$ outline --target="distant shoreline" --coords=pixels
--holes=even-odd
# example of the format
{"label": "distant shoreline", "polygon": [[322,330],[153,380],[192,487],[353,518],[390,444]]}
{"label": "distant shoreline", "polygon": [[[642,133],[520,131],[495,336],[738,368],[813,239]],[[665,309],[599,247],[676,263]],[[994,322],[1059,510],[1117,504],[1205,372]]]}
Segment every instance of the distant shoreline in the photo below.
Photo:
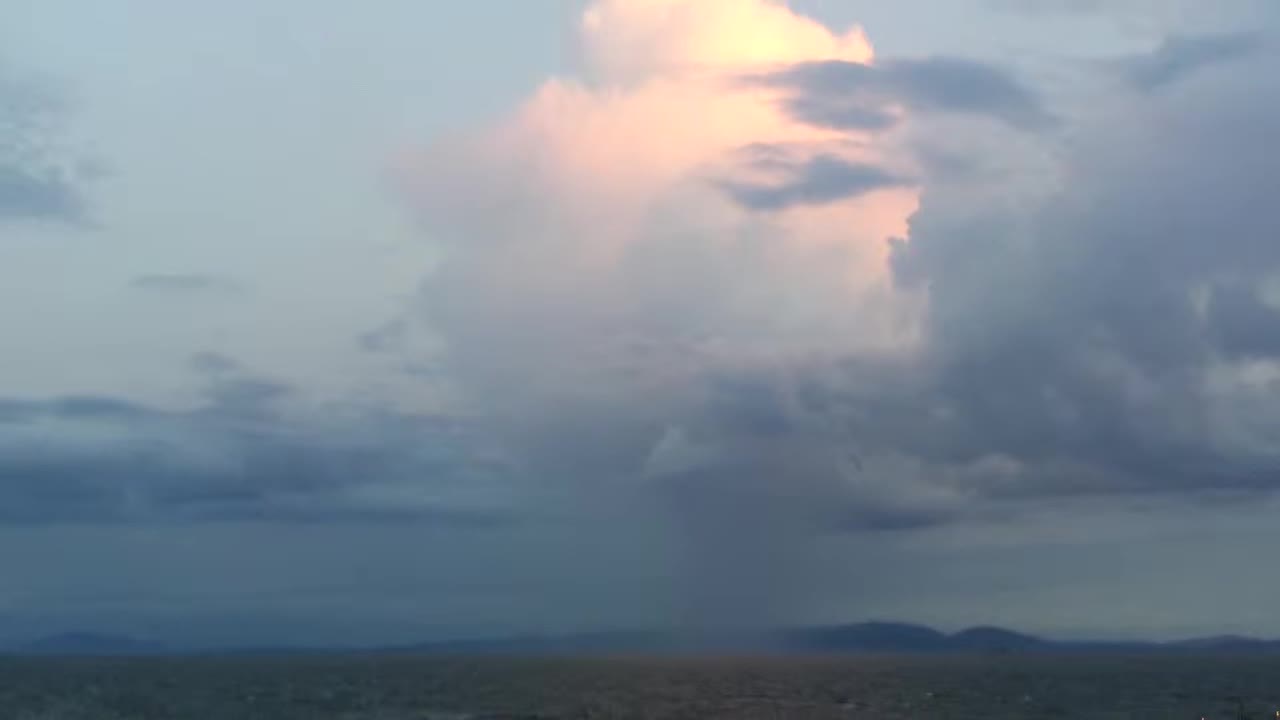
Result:
{"label": "distant shoreline", "polygon": [[80,632],[50,636],[0,650],[4,657],[271,657],[389,655],[480,657],[585,657],[634,656],[680,657],[749,656],[776,657],[905,656],[1110,656],[1229,656],[1280,655],[1280,641],[1237,636],[1216,636],[1168,642],[1142,641],[1060,641],[992,626],[977,627],[949,634],[922,625],[886,622],[860,623],[756,632],[729,632],[696,634],[664,632],[613,632],[440,641],[361,647],[344,647],[273,645],[235,647],[183,647],[122,636]]}

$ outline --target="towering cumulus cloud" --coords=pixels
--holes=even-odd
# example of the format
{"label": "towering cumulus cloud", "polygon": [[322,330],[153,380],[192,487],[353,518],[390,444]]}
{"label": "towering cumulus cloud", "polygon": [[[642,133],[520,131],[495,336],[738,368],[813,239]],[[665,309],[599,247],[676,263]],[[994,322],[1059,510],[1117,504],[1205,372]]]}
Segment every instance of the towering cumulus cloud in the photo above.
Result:
{"label": "towering cumulus cloud", "polygon": [[[399,186],[443,252],[419,299],[419,328],[436,340],[438,367],[536,501],[584,519],[624,507],[656,540],[673,538],[688,605],[694,619],[756,623],[806,612],[792,603],[811,598],[811,542],[832,533],[991,520],[1075,497],[1106,501],[1133,495],[1248,497],[1272,490],[1280,442],[1270,402],[1278,391],[1275,220],[1264,211],[1273,158],[1255,151],[1276,128],[1276,89],[1240,66],[1276,67],[1268,42],[1187,37],[1105,66],[1125,70],[1085,108],[1065,90],[1054,107],[1007,69],[959,57],[875,58],[859,30],[836,34],[769,0],[614,0],[596,3],[582,16],[582,72],[546,82],[504,121],[402,157]],[[1157,83],[1138,76],[1163,67]]]}
{"label": "towering cumulus cloud", "polygon": [[[401,175],[405,189],[449,254],[430,284],[426,301],[454,356],[475,352],[458,370],[487,373],[483,386],[526,394],[559,376],[575,387],[585,384],[582,369],[612,372],[611,381],[656,379],[654,372],[687,374],[695,357],[803,355],[829,349],[832,343],[885,351],[910,339],[910,327],[883,311],[894,299],[886,282],[887,238],[904,234],[916,201],[910,171],[871,133],[820,128],[794,119],[787,110],[785,90],[746,80],[806,60],[871,63],[872,50],[859,29],[838,35],[772,1],[613,0],[590,7],[581,18],[583,77],[548,80],[510,119],[481,133],[453,138],[406,159]],[[522,343],[522,353],[498,352],[488,343]],[[536,364],[530,354],[556,357]]]}
{"label": "towering cumulus cloud", "polygon": [[859,28],[838,34],[772,0],[603,0],[581,16],[581,76],[548,80],[506,120],[482,131],[454,137],[402,159],[398,180],[445,254],[420,299],[429,328],[441,336],[446,373],[494,424],[538,484],[572,488],[575,497],[638,487],[704,549],[715,548],[714,557],[693,559],[712,586],[730,576],[766,588],[753,573],[778,567],[756,553],[777,554],[791,523],[848,522],[848,513],[868,512],[867,521],[910,521],[852,501],[850,450],[810,411],[794,381],[795,371],[857,356],[875,364],[889,362],[914,343],[918,300],[893,289],[888,274],[889,237],[902,235],[918,201],[910,161],[891,151],[894,122],[903,109],[888,96],[874,108],[891,121],[875,130],[822,127],[794,117],[789,88],[758,79],[802,63],[872,64],[872,48]]}
{"label": "towering cumulus cloud", "polygon": [[698,619],[741,609],[743,622],[804,611],[787,604],[806,597],[808,542],[833,532],[986,520],[1071,497],[1103,498],[1152,493],[1243,497],[1272,488],[1277,451],[1275,416],[1262,408],[1277,386],[1274,221],[1262,210],[1272,158],[1252,152],[1275,127],[1275,88],[1239,70],[1245,62],[1272,69],[1277,56],[1262,39],[1182,38],[1109,64],[1122,82],[1089,104],[1053,108],[1008,70],[961,57],[875,58],[859,30],[838,35],[768,0],[598,2],[582,17],[582,73],[547,82],[505,121],[404,158],[401,187],[444,252],[421,297],[422,327],[436,334],[448,378],[536,491],[588,516],[618,501],[680,545]]}

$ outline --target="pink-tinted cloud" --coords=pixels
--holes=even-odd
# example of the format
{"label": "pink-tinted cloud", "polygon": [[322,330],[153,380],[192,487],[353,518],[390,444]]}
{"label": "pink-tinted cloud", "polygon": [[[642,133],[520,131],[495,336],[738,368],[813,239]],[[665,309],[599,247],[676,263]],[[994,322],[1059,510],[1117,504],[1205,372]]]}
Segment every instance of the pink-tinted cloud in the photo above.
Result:
{"label": "pink-tinted cloud", "polygon": [[581,23],[587,63],[596,76],[611,81],[644,80],[659,75],[697,71],[736,70],[746,66],[799,62],[816,58],[866,63],[874,57],[872,47],[859,27],[837,34],[813,20],[796,14],[783,3],[766,0],[706,0],[695,2],[685,0],[600,0],[585,12]]}
{"label": "pink-tinted cloud", "polygon": [[[665,323],[683,325],[702,340],[723,340],[748,331],[761,346],[816,352],[834,343],[883,348],[903,340],[902,314],[886,313],[892,291],[886,280],[887,238],[906,235],[906,221],[917,205],[916,190],[904,182],[838,187],[812,196],[785,186],[818,155],[840,166],[877,168],[886,177],[908,177],[910,165],[872,135],[820,128],[796,120],[783,109],[781,90],[739,82],[746,75],[806,61],[872,62],[872,48],[858,27],[838,34],[772,0],[604,0],[588,8],[581,19],[583,77],[551,78],[508,118],[487,129],[461,135],[404,158],[399,175],[406,193],[450,253],[437,280],[470,296],[436,300],[482,307],[521,325],[570,325],[602,312],[613,330],[637,330],[634,311],[672,313]],[[743,208],[725,189],[728,182],[774,191],[784,200],[763,208]],[[544,303],[554,306],[544,318],[527,316]],[[686,285],[683,296],[672,283]]]}
{"label": "pink-tinted cloud", "polygon": [[[808,368],[865,356],[879,362],[902,356],[915,342],[921,297],[894,288],[888,268],[889,238],[904,236],[918,200],[913,167],[884,133],[816,127],[788,112],[786,90],[744,80],[806,61],[873,62],[872,47],[858,28],[836,33],[772,0],[600,0],[581,16],[581,74],[549,79],[512,113],[490,127],[458,134],[400,159],[399,185],[444,253],[420,299],[426,326],[442,338],[449,378],[490,422],[536,485],[579,480],[574,499],[619,481],[653,482],[658,503],[674,509],[663,522],[712,523],[712,514],[676,510],[703,490],[670,487],[659,469],[664,439],[683,433],[705,451],[685,474],[710,474],[739,500],[725,500],[736,509],[714,523],[716,533],[733,535],[750,526],[771,554],[788,555],[787,533],[838,505],[848,467],[845,440],[825,431],[768,444],[739,436],[737,419],[715,428],[720,405],[736,406],[737,384],[718,378],[763,373],[782,382]],[[743,443],[755,443],[756,468],[782,469],[782,475],[740,473]],[[796,486],[797,502],[776,504],[756,481]],[[689,570],[715,584],[716,567],[741,566],[717,555]],[[769,573],[789,562],[762,563],[754,572]]]}

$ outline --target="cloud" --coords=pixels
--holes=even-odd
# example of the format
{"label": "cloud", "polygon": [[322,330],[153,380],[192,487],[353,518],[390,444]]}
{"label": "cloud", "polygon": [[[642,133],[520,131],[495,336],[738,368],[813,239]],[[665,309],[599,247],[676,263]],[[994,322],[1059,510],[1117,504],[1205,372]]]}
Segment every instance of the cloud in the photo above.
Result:
{"label": "cloud", "polygon": [[479,527],[509,524],[514,518],[506,506],[482,496],[494,465],[479,454],[469,454],[465,430],[459,423],[444,417],[327,410],[327,422],[287,410],[288,387],[246,375],[233,365],[201,359],[210,374],[205,402],[187,410],[166,410],[108,397],[78,396],[41,400],[0,399],[0,523],[17,525],[85,523],[167,524],[216,521],[317,522],[413,522],[435,525]]}
{"label": "cloud", "polygon": [[758,210],[777,210],[799,205],[820,205],[842,201],[878,190],[908,186],[913,183],[873,165],[848,162],[834,156],[818,155],[806,161],[802,166],[792,169],[791,175],[780,184],[757,184],[728,181],[724,184],[726,192],[741,205]]}
{"label": "cloud", "polygon": [[[809,501],[780,505],[762,482],[747,482],[738,454],[781,469],[805,447],[836,458],[844,441],[827,435],[750,450],[757,437],[750,422],[716,411],[716,385],[724,378],[795,368],[853,355],[892,356],[911,343],[914,294],[895,291],[889,274],[887,237],[903,234],[917,200],[910,164],[872,134],[814,126],[791,117],[783,108],[784,91],[740,79],[805,61],[870,62],[872,50],[859,29],[836,33],[770,0],[616,0],[594,3],[582,17],[582,74],[548,80],[512,114],[491,127],[449,138],[400,159],[395,178],[406,201],[444,252],[438,268],[425,280],[413,322],[396,329],[438,336],[440,353],[429,359],[505,449],[525,482],[572,497],[577,512],[590,515],[616,495],[634,498],[635,522],[646,533],[677,522],[677,535],[710,550],[686,567],[689,584],[743,588],[738,581],[783,572],[786,557],[805,545],[807,519],[827,514]],[[666,436],[679,432],[712,447],[710,465],[660,478],[645,470]],[[834,500],[847,473],[843,465],[817,461],[792,477],[797,498],[822,493]],[[751,529],[769,551],[752,570],[724,554]],[[715,510],[692,516],[681,508],[694,496],[707,498]],[[716,613],[689,594],[690,616],[714,622]],[[763,600],[742,613],[770,616],[779,606]],[[824,521],[830,528],[847,527],[850,513]]]}
{"label": "cloud", "polygon": [[1099,11],[1108,7],[1108,0],[989,0],[989,4],[1002,10],[1018,12],[1039,13],[1090,13]]}
{"label": "cloud", "polygon": [[135,276],[130,282],[130,286],[134,289],[171,293],[206,292],[236,292],[243,288],[239,283],[232,279],[216,275],[196,273],[176,274],[152,273]]}
{"label": "cloud", "polygon": [[74,224],[85,223],[87,210],[82,187],[96,175],[92,167],[66,140],[65,121],[68,105],[53,83],[42,78],[24,76],[0,63],[0,221],[56,221]]}
{"label": "cloud", "polygon": [[1134,14],[1141,14],[1157,18],[1162,11],[1182,12],[1201,4],[1190,0],[988,0],[989,5],[1002,11],[1021,14],[1046,15],[1117,15],[1123,17]]}
{"label": "cloud", "polygon": [[1040,201],[1017,210],[998,204],[974,206],[948,200],[945,188],[923,202],[908,241],[895,246],[894,264],[902,281],[927,284],[930,294],[928,358],[933,378],[922,392],[935,417],[918,417],[914,453],[951,461],[970,461],[996,453],[1018,460],[1018,479],[1000,491],[1032,495],[1125,493],[1272,492],[1276,484],[1266,469],[1280,459],[1280,416],[1261,408],[1275,398],[1277,361],[1269,327],[1279,255],[1269,239],[1280,229],[1263,190],[1280,159],[1262,149],[1280,123],[1280,100],[1263,79],[1274,69],[1274,60],[1258,54],[1246,71],[1185,82],[1180,93],[1111,98],[1077,135],[1058,182]]}
{"label": "cloud", "polygon": [[1186,25],[1203,27],[1216,19],[1229,18],[1238,26],[1242,17],[1249,20],[1274,11],[1274,5],[1266,0],[1236,0],[1232,2],[1211,4],[1188,0],[988,0],[987,4],[996,9],[1012,13],[1032,15],[1089,15],[1107,17],[1132,30],[1135,26],[1167,31],[1172,26]]}
{"label": "cloud", "polygon": [[1248,284],[1223,283],[1214,286],[1207,296],[1204,323],[1210,335],[1208,339],[1220,352],[1229,357],[1240,359],[1254,358],[1263,360],[1280,356],[1280,306],[1273,302],[1268,302],[1264,288],[1252,287]]}
{"label": "cloud", "polygon": [[234,359],[217,352],[207,351],[195,353],[190,359],[190,364],[192,369],[198,372],[215,378],[240,371],[242,367]]}
{"label": "cloud", "polygon": [[[1227,83],[1193,85],[1180,97],[1105,97],[1070,128],[1070,153],[1052,133],[1016,133],[1068,122],[1049,113],[1040,94],[1000,67],[952,58],[904,60],[841,57],[839,35],[793,48],[790,28],[812,27],[775,3],[737,3],[740,12],[770,14],[778,37],[752,46],[776,51],[738,55],[716,44],[718,26],[688,3],[601,3],[586,15],[585,77],[551,80],[510,118],[488,131],[426,151],[403,167],[402,190],[448,253],[421,296],[422,320],[442,338],[441,365],[535,476],[586,484],[657,481],[665,498],[679,498],[682,481],[723,502],[724,528],[840,526],[820,519],[830,507],[854,529],[978,518],[988,504],[1069,495],[1266,489],[1276,450],[1271,414],[1245,396],[1270,397],[1276,373],[1269,336],[1277,260],[1264,192],[1273,171],[1265,140],[1276,124],[1274,92],[1243,74]],[[936,171],[900,127],[947,114],[999,119],[1000,130],[943,124],[950,148],[971,144],[1008,171],[980,177]],[[726,394],[726,379],[743,376],[758,386]],[[1013,151],[1012,136],[1037,147],[1035,152]],[[1266,54],[1239,57],[1266,66]]]}
{"label": "cloud", "polygon": [[82,201],[73,185],[65,176],[55,171],[34,171],[11,166],[0,166],[0,218],[15,219],[57,219],[67,221],[78,221],[83,213]]}
{"label": "cloud", "polygon": [[1260,51],[1264,48],[1263,38],[1256,33],[1236,32],[1198,35],[1177,35],[1168,37],[1150,54],[1127,59],[1121,66],[1131,84],[1141,90],[1150,92],[1171,84],[1208,66],[1240,60]]}
{"label": "cloud", "polygon": [[[928,457],[910,436],[929,428],[928,367],[922,366],[929,292],[896,279],[891,238],[908,236],[924,168],[904,127],[921,115],[957,113],[998,119],[996,132],[1041,128],[1052,121],[1037,94],[997,67],[956,59],[876,60],[858,31],[793,41],[817,27],[778,3],[603,2],[584,15],[583,77],[551,79],[510,116],[490,129],[457,137],[401,159],[399,188],[446,255],[424,285],[417,323],[395,323],[398,338],[423,326],[440,338],[441,352],[431,360],[474,407],[532,481],[581,488],[648,487],[657,515],[697,524],[684,510],[685,491],[720,502],[704,519],[729,534],[767,526],[777,546],[803,545],[810,533],[908,527],[960,519],[972,511],[974,493],[964,487],[992,458]],[[850,415],[843,367],[879,388],[863,401],[883,406],[882,427]],[[854,100],[862,116],[851,123],[816,122],[795,113],[797,101]],[[753,33],[721,37],[730,13],[762,35],[748,48],[732,44]]]}
{"label": "cloud", "polygon": [[1001,68],[975,61],[958,58],[938,57],[918,60],[891,60],[875,66],[836,60],[800,63],[752,80],[790,91],[785,101],[790,113],[798,120],[820,126],[845,129],[880,130],[891,126],[896,118],[889,110],[900,105],[917,112],[937,112],[989,116],[1021,129],[1040,129],[1053,123],[1037,94]]}

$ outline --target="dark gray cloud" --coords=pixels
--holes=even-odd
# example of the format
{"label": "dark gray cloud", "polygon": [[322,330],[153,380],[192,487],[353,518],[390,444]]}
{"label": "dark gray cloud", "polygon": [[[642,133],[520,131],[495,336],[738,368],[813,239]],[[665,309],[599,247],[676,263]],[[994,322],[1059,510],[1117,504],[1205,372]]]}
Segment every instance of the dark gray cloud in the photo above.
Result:
{"label": "dark gray cloud", "polygon": [[1036,130],[1054,122],[1037,94],[1008,71],[1000,67],[966,59],[939,57],[921,60],[901,60],[887,63],[883,72],[889,87],[895,89],[909,106],[919,110],[992,116],[1019,128]]}
{"label": "dark gray cloud", "polygon": [[821,205],[845,200],[883,189],[908,185],[910,181],[875,165],[846,161],[835,155],[821,154],[786,169],[784,181],[772,184],[753,183],[737,181],[722,181],[721,186],[730,197],[743,206],[758,210],[778,210],[798,205]]}
{"label": "dark gray cloud", "polygon": [[926,59],[892,60],[873,66],[841,61],[803,63],[752,81],[787,89],[792,95],[785,101],[787,110],[799,120],[819,126],[846,129],[879,130],[894,125],[893,115],[885,109],[898,102],[915,111],[964,114],[992,117],[1021,129],[1040,129],[1054,122],[1038,94],[1003,68],[976,61],[949,57],[935,57]]}
{"label": "dark gray cloud", "polygon": [[1250,32],[1227,33],[1198,35],[1177,35],[1166,38],[1159,47],[1150,54],[1131,58],[1122,62],[1120,68],[1129,82],[1138,89],[1145,91],[1153,91],[1176,82],[1208,66],[1240,60],[1264,49],[1264,39],[1261,34]]}
{"label": "dark gray cloud", "polygon": [[163,523],[205,521],[417,521],[436,524],[478,526],[507,523],[512,519],[506,508],[473,503],[465,494],[494,473],[494,464],[465,449],[474,444],[460,424],[447,418],[366,412],[340,423],[300,420],[279,408],[289,391],[287,386],[247,376],[219,365],[210,383],[207,402],[190,410],[164,410],[109,397],[79,396],[41,400],[0,399],[0,523],[41,524],[92,522]]}
{"label": "dark gray cloud", "polygon": [[821,94],[797,93],[786,101],[787,110],[793,116],[807,123],[822,127],[850,130],[861,130],[878,131],[890,129],[898,124],[900,118],[877,100],[851,95],[836,96]]}
{"label": "dark gray cloud", "polygon": [[1280,416],[1267,408],[1280,389],[1268,368],[1277,362],[1275,287],[1280,251],[1270,239],[1280,232],[1280,219],[1269,208],[1267,180],[1280,170],[1280,157],[1263,149],[1280,126],[1280,99],[1263,78],[1275,64],[1263,61],[1233,82],[1205,84],[1177,97],[1148,96],[1135,105],[1118,103],[1106,123],[1076,144],[1060,189],[1026,212],[965,208],[927,195],[908,242],[894,245],[897,278],[930,291],[929,380],[919,386],[921,412],[897,440],[912,453],[953,464],[1004,456],[1018,463],[1012,481],[989,486],[992,491],[1042,496],[1057,493],[1104,494],[1138,491],[1183,494],[1214,491],[1272,492],[1280,488],[1271,469],[1280,457]]}
{"label": "dark gray cloud", "polygon": [[233,279],[217,275],[198,273],[152,273],[136,276],[130,282],[130,286],[136,289],[164,292],[222,292],[227,293],[241,291],[242,285]]}
{"label": "dark gray cloud", "polygon": [[1280,307],[1267,303],[1257,290],[1246,285],[1228,283],[1214,287],[1208,299],[1207,315],[1205,321],[1211,342],[1222,352],[1230,356],[1245,358],[1264,358],[1280,357]]}
{"label": "dark gray cloud", "polygon": [[51,220],[79,224],[86,221],[87,208],[82,187],[96,172],[73,150],[65,146],[64,118],[70,108],[53,83],[43,78],[24,76],[0,63],[0,222],[18,220]]}

